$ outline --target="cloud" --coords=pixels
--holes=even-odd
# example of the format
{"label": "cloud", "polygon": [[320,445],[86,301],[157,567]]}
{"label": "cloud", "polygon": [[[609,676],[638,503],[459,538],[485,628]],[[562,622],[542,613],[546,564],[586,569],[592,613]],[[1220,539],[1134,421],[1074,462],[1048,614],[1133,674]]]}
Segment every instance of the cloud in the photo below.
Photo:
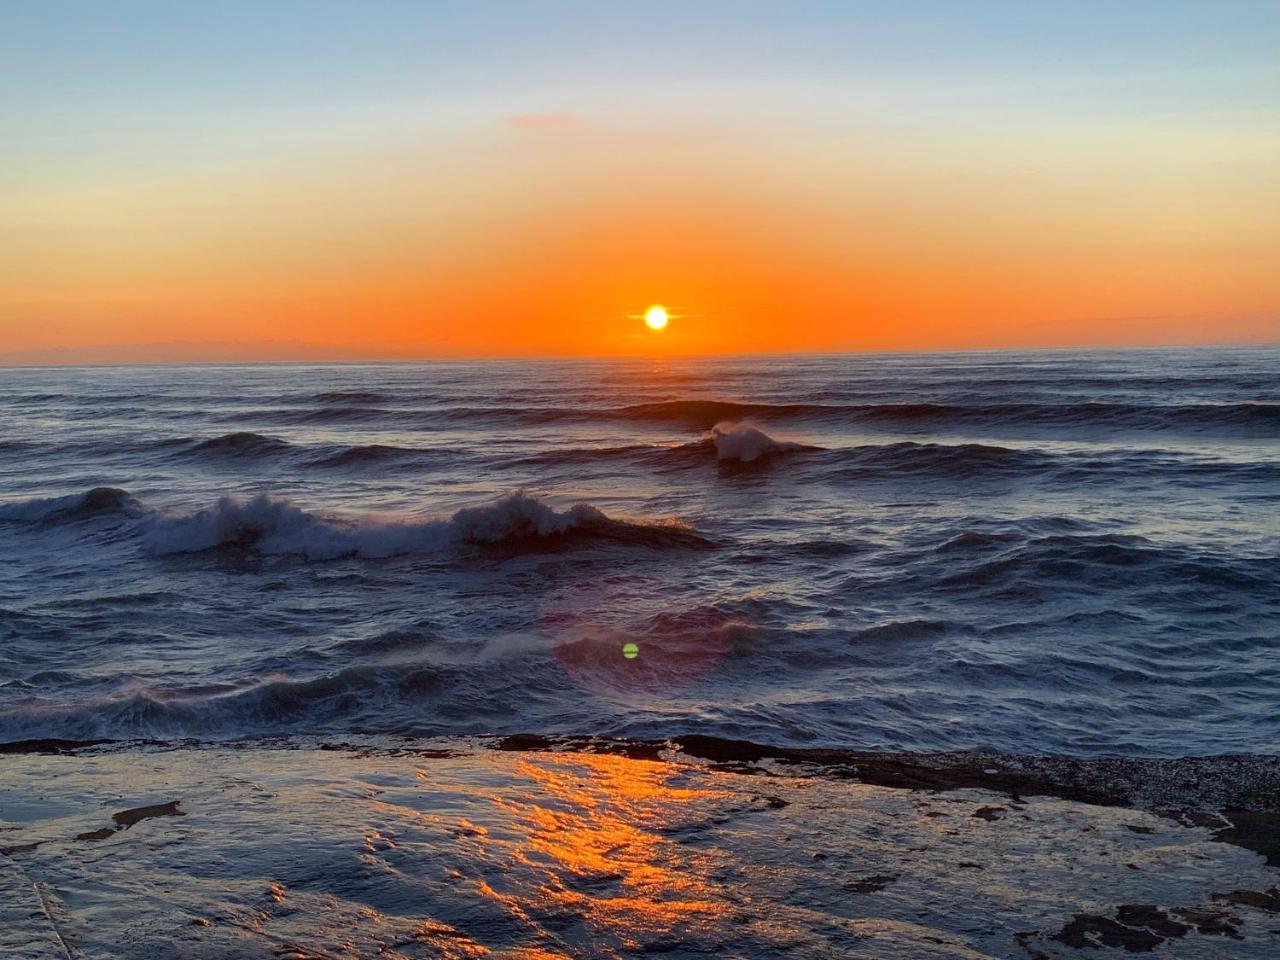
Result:
{"label": "cloud", "polygon": [[509,116],[506,121],[509,126],[516,129],[537,131],[544,130],[570,129],[585,126],[585,121],[576,115],[564,113],[546,113],[544,114],[521,114]]}

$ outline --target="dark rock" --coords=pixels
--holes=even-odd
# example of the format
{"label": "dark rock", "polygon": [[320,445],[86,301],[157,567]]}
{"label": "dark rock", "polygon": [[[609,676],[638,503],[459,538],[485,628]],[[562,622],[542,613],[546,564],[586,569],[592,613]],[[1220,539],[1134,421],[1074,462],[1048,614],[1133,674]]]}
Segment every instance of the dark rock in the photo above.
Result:
{"label": "dark rock", "polygon": [[1274,913],[1280,913],[1280,887],[1273,887],[1265,891],[1236,890],[1229,893],[1214,893],[1211,899],[1217,902],[1229,903],[1244,906],[1248,906]]}
{"label": "dark rock", "polygon": [[146,819],[161,817],[186,816],[184,812],[178,809],[180,801],[176,800],[167,803],[151,805],[127,810],[114,814],[113,819],[119,829],[127,829]]}
{"label": "dark rock", "polygon": [[1228,827],[1217,830],[1213,836],[1214,840],[1240,846],[1263,855],[1268,865],[1280,867],[1280,812],[1230,810],[1225,814],[1230,823]]}
{"label": "dark rock", "polygon": [[897,879],[897,875],[874,875],[843,884],[843,889],[858,893],[868,893],[880,891]]}
{"label": "dark rock", "polygon": [[1233,939],[1243,939],[1237,931],[1241,922],[1239,918],[1223,910],[1204,907],[1179,907],[1170,909],[1171,914],[1193,925],[1199,933],[1226,936]]}
{"label": "dark rock", "polygon": [[1130,952],[1151,952],[1167,938],[1145,929],[1134,929],[1108,917],[1086,914],[1075,914],[1072,920],[1051,938],[1078,949],[1102,946],[1125,949]]}
{"label": "dark rock", "polygon": [[1117,907],[1117,920],[1125,925],[1150,929],[1164,937],[1183,937],[1191,928],[1190,926],[1171,920],[1166,912],[1153,905],[1142,905],[1130,904]]}
{"label": "dark rock", "polygon": [[0,743],[0,754],[32,754],[43,753],[62,754],[74,752],[76,749],[115,742],[108,739],[76,740],[49,738],[40,738]]}

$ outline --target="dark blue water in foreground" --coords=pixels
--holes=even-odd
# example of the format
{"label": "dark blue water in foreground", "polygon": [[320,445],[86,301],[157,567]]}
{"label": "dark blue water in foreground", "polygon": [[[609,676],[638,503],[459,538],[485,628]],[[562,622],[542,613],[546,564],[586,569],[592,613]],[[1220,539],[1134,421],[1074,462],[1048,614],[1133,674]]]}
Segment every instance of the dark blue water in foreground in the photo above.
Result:
{"label": "dark blue water in foreground", "polygon": [[0,370],[0,737],[221,737],[280,732],[479,733],[525,731],[651,736],[693,731],[765,741],[928,750],[966,747],[1081,754],[1275,752],[1280,748],[1280,352],[1278,348],[616,361]]}

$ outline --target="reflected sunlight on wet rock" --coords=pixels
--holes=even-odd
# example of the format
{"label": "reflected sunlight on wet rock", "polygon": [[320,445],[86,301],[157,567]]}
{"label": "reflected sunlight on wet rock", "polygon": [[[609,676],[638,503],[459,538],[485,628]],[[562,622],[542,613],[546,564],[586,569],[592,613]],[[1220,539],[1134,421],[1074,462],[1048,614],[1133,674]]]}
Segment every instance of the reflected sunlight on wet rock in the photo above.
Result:
{"label": "reflected sunlight on wet rock", "polygon": [[716,790],[672,783],[678,767],[605,755],[582,755],[541,762],[519,761],[518,769],[532,784],[528,793],[512,798],[495,798],[495,802],[530,832],[517,856],[542,878],[534,887],[538,895],[520,905],[531,914],[578,916],[598,937],[616,941],[615,946],[646,946],[665,938],[690,936],[694,929],[725,917],[726,904],[717,901],[707,877],[716,868],[712,855],[681,842],[680,838],[709,825],[712,811],[728,803],[732,796]]}
{"label": "reflected sunlight on wet rock", "polygon": [[[58,936],[84,956],[117,956],[119,942],[130,943],[129,960],[276,960],[280,959],[619,960],[626,957],[887,958],[1074,957],[1095,938],[1174,949],[1176,957],[1267,958],[1273,956],[1277,874],[1257,852],[1214,840],[1222,823],[975,789],[913,791],[761,766],[734,773],[683,754],[653,753],[651,758],[570,750],[539,738],[509,738],[502,751],[471,741],[374,740],[324,745],[303,740],[233,746],[97,748],[76,756],[13,755],[0,784],[0,946],[22,956],[59,958]],[[165,794],[139,793],[137,770],[144,765]],[[19,802],[39,790],[40,805]]]}

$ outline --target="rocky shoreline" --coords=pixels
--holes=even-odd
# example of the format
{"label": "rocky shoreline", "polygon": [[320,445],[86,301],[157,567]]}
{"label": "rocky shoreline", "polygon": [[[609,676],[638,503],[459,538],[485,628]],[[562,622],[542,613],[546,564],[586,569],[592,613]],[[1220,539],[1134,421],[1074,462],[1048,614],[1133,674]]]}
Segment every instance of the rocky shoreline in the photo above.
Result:
{"label": "rocky shoreline", "polygon": [[[656,761],[704,763],[716,770],[752,775],[830,778],[899,789],[938,791],[976,788],[1008,794],[1012,798],[1043,796],[1092,804],[1148,811],[1189,824],[1215,829],[1215,838],[1262,854],[1270,866],[1280,866],[1280,756],[1249,754],[1175,758],[1031,756],[982,751],[915,753],[775,746],[696,734],[661,740],[523,733],[490,738],[471,738],[457,742],[504,751],[591,753]],[[423,747],[421,738],[357,737],[339,743],[306,737],[269,737],[226,742],[136,740],[132,741],[40,739],[0,743],[0,754],[74,754],[97,749],[245,747],[344,749],[445,756],[452,751]]]}
{"label": "rocky shoreline", "polygon": [[1087,760],[966,753],[920,755],[784,748],[699,736],[663,741],[513,735],[462,739],[289,737],[226,742],[26,742],[0,746],[0,953],[44,960],[74,957],[329,960],[499,957],[517,960],[674,956],[1060,959],[1109,951],[1187,958],[1271,958],[1280,946],[1280,870],[1276,869],[1277,814],[1273,805],[1280,761],[1271,757]]}

